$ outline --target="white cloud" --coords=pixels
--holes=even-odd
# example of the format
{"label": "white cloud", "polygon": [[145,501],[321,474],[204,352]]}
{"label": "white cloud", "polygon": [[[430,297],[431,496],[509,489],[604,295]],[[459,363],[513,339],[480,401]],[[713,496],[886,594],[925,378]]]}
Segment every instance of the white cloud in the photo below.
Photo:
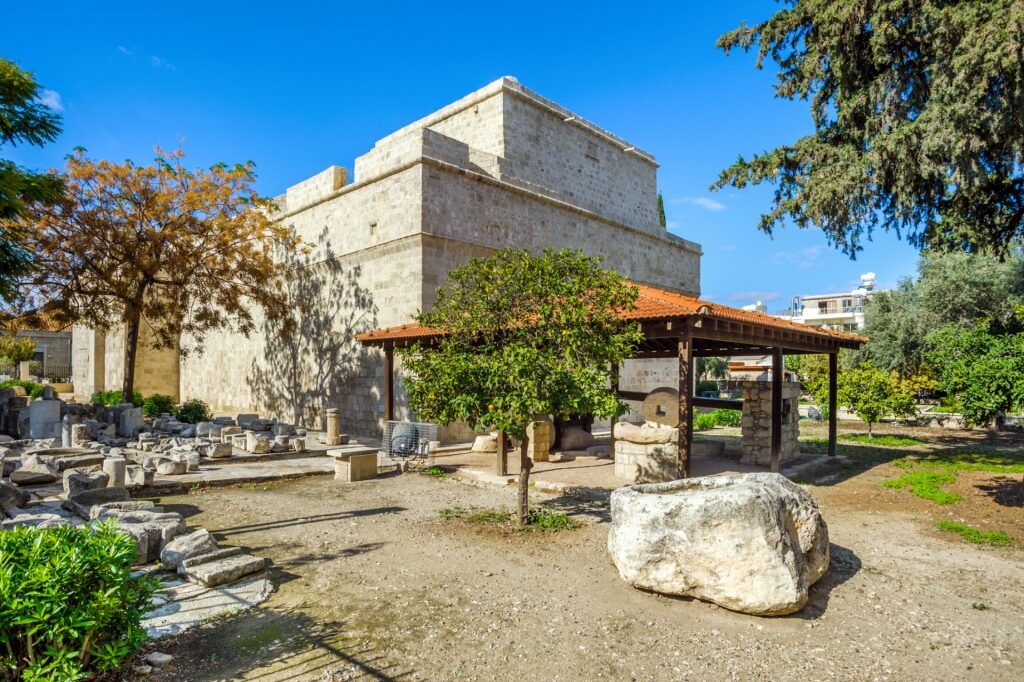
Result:
{"label": "white cloud", "polygon": [[64,108],[61,96],[58,92],[54,90],[44,89],[39,98],[40,103],[46,106],[56,112],[61,112]]}
{"label": "white cloud", "polygon": [[752,290],[750,291],[740,291],[732,293],[728,298],[732,301],[744,301],[751,303],[758,301],[767,302],[779,299],[781,295],[779,291],[764,291]]}
{"label": "white cloud", "polygon": [[769,262],[773,265],[788,265],[806,269],[817,266],[819,256],[827,251],[829,247],[822,245],[818,245],[797,251],[789,251],[777,252],[771,256]]}
{"label": "white cloud", "polygon": [[137,48],[133,47],[129,47],[120,45],[116,47],[119,53],[129,56],[133,56],[137,49]]}
{"label": "white cloud", "polygon": [[713,199],[706,197],[681,197],[672,201],[675,203],[682,203],[697,206],[707,210],[717,212],[727,210],[725,205]]}
{"label": "white cloud", "polygon": [[157,56],[150,56],[150,62],[151,66],[155,68],[162,68],[170,70],[174,70],[175,69],[174,65],[162,58]]}

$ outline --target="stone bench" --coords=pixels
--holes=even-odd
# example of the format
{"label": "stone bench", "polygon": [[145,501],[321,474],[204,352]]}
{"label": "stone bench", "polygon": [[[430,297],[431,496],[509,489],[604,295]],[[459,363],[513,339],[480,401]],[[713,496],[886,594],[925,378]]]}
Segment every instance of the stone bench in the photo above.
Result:
{"label": "stone bench", "polygon": [[377,452],[361,453],[351,453],[329,449],[328,454],[335,459],[335,480],[354,482],[373,479],[377,477],[378,469],[378,456]]}

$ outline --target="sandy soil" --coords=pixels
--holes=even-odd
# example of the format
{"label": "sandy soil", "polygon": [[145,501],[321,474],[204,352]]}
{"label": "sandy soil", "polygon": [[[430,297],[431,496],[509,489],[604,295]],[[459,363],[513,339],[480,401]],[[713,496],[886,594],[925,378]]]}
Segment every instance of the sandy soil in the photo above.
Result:
{"label": "sandy soil", "polygon": [[605,506],[552,499],[585,523],[580,529],[555,534],[521,533],[440,518],[437,510],[448,507],[512,507],[515,491],[411,474],[344,486],[324,477],[268,485],[217,489],[162,501],[188,515],[189,524],[208,527],[226,544],[239,544],[271,559],[280,590],[262,607],[203,627],[156,647],[176,657],[172,665],[149,680],[676,680],[683,679],[846,680],[1018,680],[1024,656],[1024,550],[980,548],[934,531],[925,501],[879,486],[889,464],[842,474],[828,485],[810,486],[831,528],[832,568],[812,589],[811,603],[798,615],[771,619],[746,616],[693,600],[671,599],[635,590],[619,579],[607,556]]}

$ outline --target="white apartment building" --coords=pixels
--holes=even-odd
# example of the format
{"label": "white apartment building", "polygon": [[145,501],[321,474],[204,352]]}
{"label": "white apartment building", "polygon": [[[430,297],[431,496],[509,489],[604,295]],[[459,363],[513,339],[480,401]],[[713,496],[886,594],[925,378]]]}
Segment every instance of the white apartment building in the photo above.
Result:
{"label": "white apartment building", "polygon": [[864,328],[864,304],[868,298],[876,292],[876,275],[871,271],[860,276],[860,286],[848,293],[814,294],[795,297],[791,309],[779,317],[796,322],[818,327],[825,326],[846,331],[858,331]]}

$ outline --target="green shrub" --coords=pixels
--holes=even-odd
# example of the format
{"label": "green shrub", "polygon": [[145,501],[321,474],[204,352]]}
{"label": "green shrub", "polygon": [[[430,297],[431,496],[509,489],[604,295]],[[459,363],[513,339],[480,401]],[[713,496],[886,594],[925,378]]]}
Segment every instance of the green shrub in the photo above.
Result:
{"label": "green shrub", "polygon": [[563,530],[571,530],[577,528],[580,524],[569,516],[564,512],[548,508],[544,506],[530,508],[528,516],[528,522],[527,529],[533,529],[551,532],[555,532]]}
{"label": "green shrub", "polygon": [[714,416],[716,425],[723,426],[737,427],[741,425],[741,412],[738,410],[716,409],[709,413]]}
{"label": "green shrub", "polygon": [[44,389],[44,385],[29,380],[12,379],[1,382],[0,384],[0,388],[11,388],[17,386],[24,388],[28,394],[32,399],[39,398],[42,394]]}
{"label": "green shrub", "polygon": [[175,410],[175,401],[169,396],[161,394],[154,394],[145,398],[142,405],[144,414],[150,417],[157,417],[163,413],[173,414]]}
{"label": "green shrub", "polygon": [[210,421],[212,418],[212,414],[207,403],[197,399],[193,399],[185,402],[178,406],[175,412],[175,416],[178,421],[194,424],[203,421]]}
{"label": "green shrub", "polygon": [[696,431],[700,431],[709,430],[713,428],[718,424],[713,413],[701,413],[696,415],[694,420],[693,429]]}
{"label": "green shrub", "polygon": [[148,638],[139,624],[157,583],[150,577],[131,577],[135,548],[133,539],[117,531],[114,523],[101,523],[88,527],[62,527],[46,529],[20,527],[0,533],[0,643],[0,669],[6,680],[61,681],[77,680],[118,668],[130,658]]}
{"label": "green shrub", "polygon": [[719,390],[717,381],[698,381],[696,385],[696,395],[701,395],[707,393],[713,393],[717,395]]}
{"label": "green shrub", "polygon": [[[97,405],[101,405],[110,407],[124,403],[122,390],[117,390],[97,391],[92,396],[90,400],[91,404]],[[137,407],[143,407],[144,401],[140,391],[133,389],[132,404]]]}

